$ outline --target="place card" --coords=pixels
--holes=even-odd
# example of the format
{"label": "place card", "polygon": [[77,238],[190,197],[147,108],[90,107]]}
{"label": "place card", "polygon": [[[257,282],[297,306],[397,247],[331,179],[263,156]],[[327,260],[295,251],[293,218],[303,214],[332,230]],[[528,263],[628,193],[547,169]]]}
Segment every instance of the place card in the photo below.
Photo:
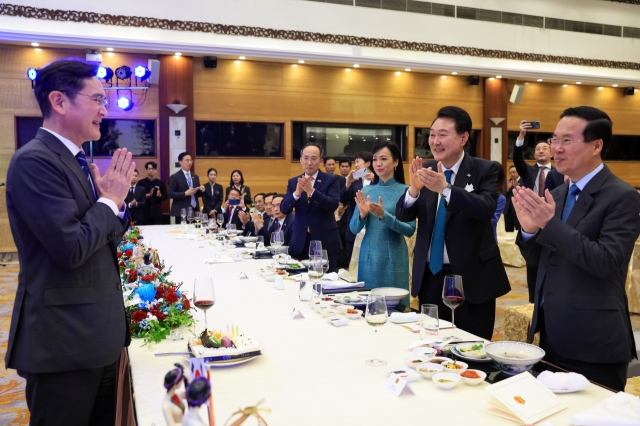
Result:
{"label": "place card", "polygon": [[217,258],[213,258],[205,260],[206,265],[207,264],[226,263],[234,263],[234,261],[232,257],[219,257]]}
{"label": "place card", "polygon": [[294,307],[290,309],[288,313],[289,319],[293,319],[298,318],[304,319],[305,318],[301,311],[296,307]]}
{"label": "place card", "polygon": [[248,277],[245,273],[241,271],[240,273],[239,271],[238,278],[241,279],[248,279]]}
{"label": "place card", "polygon": [[385,389],[392,393],[395,397],[399,397],[403,393],[407,395],[415,395],[407,381],[397,374],[391,374],[385,384]]}

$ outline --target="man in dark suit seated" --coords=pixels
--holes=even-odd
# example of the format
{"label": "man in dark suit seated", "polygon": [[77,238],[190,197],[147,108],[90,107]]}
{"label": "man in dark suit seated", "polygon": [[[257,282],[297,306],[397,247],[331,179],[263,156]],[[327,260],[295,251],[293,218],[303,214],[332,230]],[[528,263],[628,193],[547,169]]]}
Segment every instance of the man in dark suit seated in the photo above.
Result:
{"label": "man in dark suit seated", "polygon": [[175,219],[176,224],[181,224],[181,209],[187,209],[191,207],[195,213],[199,213],[199,200],[205,188],[200,185],[199,177],[190,171],[193,164],[192,156],[187,152],[180,153],[177,159],[182,169],[170,176],[168,188],[168,197],[173,200],[171,207],[170,213]]}
{"label": "man in dark suit seated", "polygon": [[632,187],[614,175],[602,160],[612,142],[612,124],[607,114],[593,107],[583,106],[564,110],[553,135],[552,146],[558,171],[571,180],[541,197],[530,189],[519,187],[513,199],[521,226],[517,242],[527,263],[538,267],[535,291],[535,306],[529,336],[531,342],[535,332],[540,332],[540,347],[545,350],[545,360],[562,368],[582,374],[588,379],[618,391],[624,391],[628,364],[636,355],[634,337],[630,320],[625,285],[630,259],[640,231],[640,197]]}
{"label": "man in dark suit seated", "polygon": [[289,179],[286,194],[280,205],[280,211],[285,214],[291,213],[295,207],[296,217],[293,226],[292,236],[289,246],[291,255],[300,259],[308,259],[310,241],[315,240],[321,241],[323,250],[327,250],[329,259],[329,272],[337,272],[337,251],[342,248],[338,227],[334,214],[339,202],[339,182],[335,177],[318,170],[322,160],[322,148],[314,144],[306,144],[301,151],[300,160],[304,173]]}
{"label": "man in dark suit seated", "polygon": [[[545,188],[546,182],[552,169],[551,161],[552,155],[549,141],[543,140],[539,141],[536,145],[534,154],[536,161],[536,165],[530,165],[524,161],[524,140],[527,130],[531,128],[530,122],[523,120],[520,124],[520,133],[516,141],[513,156],[514,164],[521,178],[523,187],[531,189],[540,196],[543,196]],[[527,282],[529,294],[529,302],[532,303],[534,299],[533,293],[535,288],[536,278],[536,265],[527,265]],[[556,183],[558,174],[554,173],[551,177],[550,182]],[[563,181],[562,176],[556,186],[562,185]]]}
{"label": "man in dark suit seated", "polygon": [[144,220],[146,225],[157,224],[162,224],[162,219],[163,215],[162,210],[162,202],[168,198],[167,188],[164,182],[156,178],[158,165],[154,162],[146,162],[145,167],[147,177],[140,180],[138,184],[144,188],[146,193],[146,201],[144,213],[145,218]]}
{"label": "man in dark suit seated", "polygon": [[[30,424],[36,426],[98,425],[113,426],[115,419],[116,391],[116,363],[130,340],[129,327],[125,314],[117,256],[117,247],[129,223],[124,202],[135,166],[127,149],[116,149],[104,176],[95,164],[89,164],[81,147],[85,141],[100,139],[100,123],[107,114],[103,86],[96,76],[96,65],[77,60],[57,60],[38,71],[33,90],[43,116],[43,124],[33,139],[15,153],[8,168],[6,197],[9,222],[20,260],[20,270],[5,359],[6,368],[16,369],[26,381],[25,395],[30,414]],[[46,214],[33,206],[46,205]]]}
{"label": "man in dark suit seated", "polygon": [[265,218],[269,215],[267,215],[265,200],[265,193],[259,193],[254,196],[254,205],[256,212],[260,217]]}
{"label": "man in dark suit seated", "polygon": [[140,185],[138,185],[138,172],[136,169],[132,176],[130,188],[125,199],[125,202],[129,211],[133,222],[137,225],[144,225],[144,210],[146,206],[146,193],[144,188]]}
{"label": "man in dark suit seated", "polygon": [[491,339],[495,318],[496,299],[510,291],[510,285],[503,265],[491,222],[497,206],[498,193],[496,184],[498,165],[489,161],[469,156],[463,149],[468,140],[472,127],[472,121],[467,112],[458,107],[448,106],[440,109],[430,129],[429,144],[435,159],[424,163],[418,156],[410,165],[410,186],[396,204],[396,217],[401,221],[409,222],[418,218],[418,229],[412,275],[412,295],[419,297],[419,303],[438,304],[440,318],[451,320],[451,310],[442,303],[442,292],[445,274],[462,275],[465,300],[455,311],[455,326],[486,339]]}
{"label": "man in dark suit seated", "polygon": [[238,189],[232,188],[230,191],[227,199],[222,206],[221,212],[224,216],[223,228],[227,228],[228,224],[234,224],[239,235],[250,235],[246,232],[245,225],[249,223],[249,220],[243,221],[240,216],[249,217],[249,212],[244,203],[244,198]]}
{"label": "man in dark suit seated", "polygon": [[292,228],[292,224],[295,219],[295,213],[283,214],[280,210],[280,205],[285,195],[278,194],[273,196],[272,205],[272,212],[275,220],[270,227],[265,226],[265,222],[260,215],[254,212],[252,221],[250,224],[250,229],[253,235],[258,235],[264,237],[265,246],[270,245],[271,232],[284,231],[284,245],[288,246],[291,240]]}

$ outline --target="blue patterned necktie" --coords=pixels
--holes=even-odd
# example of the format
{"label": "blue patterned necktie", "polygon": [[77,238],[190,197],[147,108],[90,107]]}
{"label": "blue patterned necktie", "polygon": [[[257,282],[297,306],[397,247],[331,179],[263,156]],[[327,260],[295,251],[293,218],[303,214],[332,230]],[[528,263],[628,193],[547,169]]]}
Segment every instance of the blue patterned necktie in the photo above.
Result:
{"label": "blue patterned necktie", "polygon": [[[445,197],[441,195],[436,215],[431,245],[431,250],[429,267],[433,275],[435,275],[442,270],[443,262],[444,245],[446,221],[447,214],[445,205],[446,201]],[[448,170],[444,172],[447,183],[451,183],[452,170]]]}
{"label": "blue patterned necktie", "polygon": [[[191,178],[190,173],[185,173],[186,178],[188,183],[189,188],[192,189],[193,187],[193,183]],[[191,205],[194,209],[196,207],[195,196],[196,195],[192,195],[191,198]]]}
{"label": "blue patterned necktie", "polygon": [[82,150],[77,153],[75,157],[79,164],[83,172],[91,187],[95,197],[97,198],[91,180],[88,163],[85,156],[84,152]]}
{"label": "blue patterned necktie", "polygon": [[575,204],[577,197],[581,191],[580,189],[576,184],[572,184],[569,190],[567,198],[564,207],[562,215],[562,222],[566,222]]}

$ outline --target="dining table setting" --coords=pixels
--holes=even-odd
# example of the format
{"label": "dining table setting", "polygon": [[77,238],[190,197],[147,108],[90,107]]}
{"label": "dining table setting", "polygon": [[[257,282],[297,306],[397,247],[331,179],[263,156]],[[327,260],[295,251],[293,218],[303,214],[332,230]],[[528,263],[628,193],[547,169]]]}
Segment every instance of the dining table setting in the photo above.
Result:
{"label": "dining table setting", "polygon": [[[544,350],[522,342],[489,342],[438,318],[437,310],[426,305],[418,312],[410,312],[401,301],[408,295],[394,287],[370,288],[345,274],[327,275],[321,247],[314,247],[308,262],[293,260],[282,243],[264,248],[263,241],[208,229],[203,232],[184,225],[140,226],[145,243],[159,252],[184,296],[191,301],[194,324],[173,329],[169,337],[157,343],[134,338],[128,349],[137,423],[146,426],[168,425],[161,407],[168,390],[162,385],[168,372],[180,363],[187,376],[194,359],[206,368],[210,383],[210,411],[208,424],[223,425],[246,407],[260,407],[260,416],[249,416],[243,424],[295,425],[433,423],[493,425],[524,424],[608,424],[593,422],[606,412],[617,406],[626,411],[627,419],[640,418],[640,399],[614,392],[542,361]],[[442,291],[454,313],[464,284],[453,279],[451,292]]]}

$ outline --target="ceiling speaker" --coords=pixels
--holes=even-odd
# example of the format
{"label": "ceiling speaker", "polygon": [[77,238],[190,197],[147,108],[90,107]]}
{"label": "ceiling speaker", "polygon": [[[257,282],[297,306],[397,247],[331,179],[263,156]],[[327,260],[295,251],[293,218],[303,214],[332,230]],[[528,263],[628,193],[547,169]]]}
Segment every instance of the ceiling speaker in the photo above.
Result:
{"label": "ceiling speaker", "polygon": [[479,85],[480,81],[480,77],[478,76],[469,76],[467,80],[469,85]]}
{"label": "ceiling speaker", "polygon": [[217,57],[215,56],[206,56],[202,59],[204,59],[204,67],[207,68],[217,68]]}

